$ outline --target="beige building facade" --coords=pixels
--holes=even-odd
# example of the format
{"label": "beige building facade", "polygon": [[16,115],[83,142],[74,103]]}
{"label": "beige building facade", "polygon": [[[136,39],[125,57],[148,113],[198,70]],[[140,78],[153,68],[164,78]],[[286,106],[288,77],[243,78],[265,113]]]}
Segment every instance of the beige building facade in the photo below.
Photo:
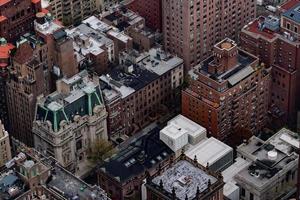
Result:
{"label": "beige building facade", "polygon": [[0,119],[0,167],[4,165],[5,163],[11,159],[11,149],[10,145],[9,136],[7,131],[5,131],[5,129]]}

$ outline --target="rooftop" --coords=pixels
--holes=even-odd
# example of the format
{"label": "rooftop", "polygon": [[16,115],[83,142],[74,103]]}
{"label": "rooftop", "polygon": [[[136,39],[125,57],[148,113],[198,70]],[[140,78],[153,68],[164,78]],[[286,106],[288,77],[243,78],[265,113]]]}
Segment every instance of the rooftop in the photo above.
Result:
{"label": "rooftop", "polygon": [[236,181],[234,180],[234,176],[244,169],[250,165],[250,162],[245,160],[245,159],[238,157],[233,164],[222,172],[223,178],[223,179],[225,183],[223,190],[223,194],[228,197],[234,190],[238,189],[240,188],[236,185]]}
{"label": "rooftop", "polygon": [[173,187],[175,189],[176,197],[183,200],[187,197],[190,199],[196,198],[197,188],[198,187],[201,193],[207,189],[209,184],[213,184],[219,181],[215,177],[209,174],[202,169],[185,160],[180,160],[165,171],[153,178],[151,182],[157,186],[160,186],[160,182],[162,181],[164,190],[169,193],[172,194]]}
{"label": "rooftop", "polygon": [[224,143],[212,137],[202,141],[198,144],[191,147],[186,151],[186,155],[192,159],[196,156],[198,161],[201,165],[206,166],[207,164],[211,165],[213,164],[222,157],[230,152],[233,152],[233,149]]}
{"label": "rooftop", "polygon": [[283,128],[273,136],[266,141],[265,142],[254,136],[246,143],[239,146],[237,150],[240,154],[251,160],[252,160],[252,164],[247,168],[243,169],[240,173],[236,175],[237,178],[248,182],[258,187],[263,187],[270,182],[275,175],[284,168],[292,166],[297,164],[297,159],[298,157],[295,152],[296,147],[299,148],[299,135],[287,129]]}
{"label": "rooftop", "polygon": [[137,140],[132,142],[127,148],[122,150],[110,159],[106,161],[104,165],[100,166],[100,170],[116,179],[118,181],[122,183],[134,177],[145,173],[145,171],[157,166],[161,162],[166,159],[167,159],[173,154],[172,150],[167,147],[163,142],[159,140],[159,128],[155,128],[147,134],[143,136]]}
{"label": "rooftop", "polygon": [[[51,122],[52,127],[54,132],[57,132],[60,128],[62,122],[69,123],[74,121],[75,115],[83,116],[88,114],[90,110],[97,106],[103,105],[103,101],[101,91],[99,85],[90,79],[90,78],[86,71],[81,71],[80,73],[68,79],[62,78],[61,82],[68,85],[66,86],[70,88],[66,91],[57,91],[51,94],[44,98],[40,98],[38,102],[37,110],[36,115],[36,121],[47,122]],[[88,98],[90,98],[90,105],[89,102]],[[88,107],[91,106],[91,109]]]}
{"label": "rooftop", "polygon": [[57,165],[55,165],[52,169],[52,175],[50,179],[48,181],[48,187],[52,188],[56,191],[64,196],[68,199],[73,199],[76,197],[83,200],[89,199],[98,200],[108,200],[107,196],[106,195],[102,189],[96,187],[92,187],[80,179],[75,177],[74,175],[67,171]]}
{"label": "rooftop", "polygon": [[18,199],[17,196],[24,200],[23,194],[27,197],[28,192],[32,191],[37,197],[43,197],[42,191],[35,193],[34,188],[30,188],[29,184],[30,180],[27,176],[29,173],[35,178],[34,176],[39,176],[39,184],[49,192],[61,199],[69,200],[70,199],[85,200],[89,199],[100,200],[109,200],[104,190],[97,186],[91,186],[75,176],[60,166],[54,158],[50,157],[43,157],[40,153],[33,149],[27,147],[17,141],[14,141],[21,152],[8,163],[6,165],[7,169],[1,172],[0,173],[0,199],[9,200]]}
{"label": "rooftop", "polygon": [[229,85],[229,86],[233,86],[250,75],[255,71],[251,64],[255,62],[257,58],[241,50],[238,50],[238,62],[236,66],[225,72],[220,74],[213,74],[208,71],[208,68],[210,64],[215,65],[215,58],[216,57],[212,56],[205,60],[199,65],[198,65],[193,69],[188,73],[192,76],[192,78],[196,79],[198,78],[197,71],[202,74],[220,83],[224,81],[228,81]]}
{"label": "rooftop", "polygon": [[137,91],[143,88],[160,77],[162,75],[175,68],[180,66],[183,62],[181,58],[170,56],[171,55],[165,56],[165,53],[158,49],[151,49],[150,51],[142,54],[136,53],[131,53],[127,54],[123,53],[120,57],[121,63],[120,65],[114,68],[106,75],[102,75],[99,80],[101,80],[121,93],[123,98],[124,98]]}
{"label": "rooftop", "polygon": [[282,16],[286,17],[292,20],[297,23],[300,23],[300,2],[298,3],[294,6],[292,7],[282,14]]}
{"label": "rooftop", "polygon": [[186,117],[182,115],[178,115],[172,119],[169,122],[168,120],[168,124],[176,124],[176,125],[181,127],[181,128],[186,130],[188,135],[194,136],[195,137],[200,135],[201,134],[205,134],[206,136],[206,129],[200,125],[191,120]]}
{"label": "rooftop", "polygon": [[105,33],[110,30],[114,28],[113,27],[107,24],[96,17],[94,16],[92,16],[82,21],[83,24],[85,24],[90,27],[97,31],[99,31]]}
{"label": "rooftop", "polygon": [[285,11],[290,9],[297,5],[297,3],[298,5],[300,1],[298,0],[287,0],[289,1],[285,1],[282,5],[279,6],[281,10]]}

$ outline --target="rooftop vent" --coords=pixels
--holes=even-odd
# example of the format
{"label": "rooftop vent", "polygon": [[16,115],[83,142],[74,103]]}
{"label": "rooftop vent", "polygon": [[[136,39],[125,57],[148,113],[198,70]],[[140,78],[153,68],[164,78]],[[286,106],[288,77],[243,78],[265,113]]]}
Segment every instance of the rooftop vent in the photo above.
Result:
{"label": "rooftop vent", "polygon": [[276,160],[278,155],[278,154],[275,150],[271,150],[273,151],[270,151],[266,154],[268,154],[268,159],[271,160]]}

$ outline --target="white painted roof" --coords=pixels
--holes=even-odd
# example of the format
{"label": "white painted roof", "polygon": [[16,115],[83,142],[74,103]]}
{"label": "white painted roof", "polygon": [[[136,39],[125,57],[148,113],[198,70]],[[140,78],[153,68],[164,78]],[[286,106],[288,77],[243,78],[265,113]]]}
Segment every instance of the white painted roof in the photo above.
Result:
{"label": "white painted roof", "polygon": [[185,154],[193,160],[196,154],[198,162],[202,165],[206,166],[208,162],[210,166],[229,152],[234,150],[229,146],[213,137],[212,137],[203,141],[198,144],[191,147]]}
{"label": "white painted roof", "polygon": [[172,119],[167,123],[170,124],[174,124],[184,129],[188,132],[188,135],[190,135],[194,137],[196,137],[202,134],[206,134],[206,129],[200,125],[196,123],[182,115],[178,115]]}

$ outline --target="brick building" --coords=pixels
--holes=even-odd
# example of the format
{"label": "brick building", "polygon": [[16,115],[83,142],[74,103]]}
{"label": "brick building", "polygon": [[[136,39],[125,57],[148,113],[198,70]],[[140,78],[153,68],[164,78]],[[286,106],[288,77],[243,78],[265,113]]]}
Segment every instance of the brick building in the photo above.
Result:
{"label": "brick building", "polygon": [[279,127],[284,124],[294,125],[296,121],[297,109],[299,109],[300,103],[299,95],[300,95],[298,88],[300,87],[300,37],[300,16],[299,12],[300,8],[300,1],[289,1],[280,6],[281,17],[279,18],[274,16],[260,17],[248,25],[243,28],[240,36],[241,42],[241,47],[247,51],[259,57],[260,60],[268,67],[272,67],[272,84],[270,104],[270,115]]}
{"label": "brick building", "polygon": [[0,36],[5,38],[8,42],[14,42],[19,39],[20,36],[26,33],[34,30],[34,26],[33,22],[36,16],[36,13],[41,11],[41,0],[1,0],[0,5]]}
{"label": "brick building", "polygon": [[146,180],[147,196],[147,200],[184,200],[188,199],[195,200],[199,200],[203,199],[208,200],[223,200],[223,184],[224,186],[223,178],[221,174],[212,172],[198,163],[195,155],[194,161],[183,154],[175,160],[171,160],[169,164],[162,167],[153,175],[148,176]]}
{"label": "brick building", "polygon": [[117,153],[118,154],[106,161],[99,167],[98,174],[98,183],[101,188],[103,188],[112,200],[119,200],[142,199],[142,185],[147,175],[146,170],[152,175],[157,172],[158,168],[168,164],[172,158],[174,154],[170,148],[159,139],[159,128],[155,128],[148,133],[132,143],[126,148]]}
{"label": "brick building", "polygon": [[165,0],[162,4],[163,21],[164,47],[167,51],[184,59],[185,69],[189,69],[198,64],[204,59],[211,55],[214,44],[215,44],[226,37],[237,40],[238,38],[238,34],[242,27],[255,18],[256,14],[256,1],[252,0],[247,1],[241,0],[232,1],[224,0],[212,0],[208,1],[192,0],[194,1],[188,0],[177,1],[171,0]]}
{"label": "brick building", "polygon": [[34,117],[36,101],[36,97],[41,94],[47,93],[46,84],[44,73],[44,64],[43,59],[45,56],[45,44],[34,41],[38,43],[36,43],[32,43],[26,39],[18,43],[18,47],[14,56],[12,60],[12,64],[9,69],[10,78],[7,81],[7,101],[9,114],[10,126],[10,130],[9,128],[10,135],[23,142],[30,146],[33,146],[32,124]]}
{"label": "brick building", "polygon": [[160,32],[162,31],[162,0],[154,0],[150,1],[146,0],[134,0],[127,5],[126,6],[131,10],[138,13],[140,15],[145,18],[146,26],[156,31],[156,30]]}
{"label": "brick building", "polygon": [[[115,134],[120,135],[128,134],[131,135],[135,133],[140,129],[157,119],[165,105],[172,105],[179,99],[178,94],[176,97],[176,92],[180,91],[180,87],[183,82],[183,63],[182,59],[171,55],[157,48],[153,48],[146,52],[141,54],[135,51],[121,54],[120,59],[120,63],[118,67],[114,68],[106,75],[100,76],[104,91],[104,97],[108,104],[105,106],[113,106],[107,109],[109,111],[109,119],[108,123],[111,128],[109,131],[110,136]],[[116,124],[120,124],[120,126],[116,126]]]}
{"label": "brick building", "polygon": [[[238,129],[245,129],[253,134],[264,127],[267,121],[267,116],[270,86],[270,70],[261,65],[258,58],[238,48],[235,42],[229,39],[225,39],[215,45],[213,55],[204,61],[189,72],[190,78],[190,86],[182,92],[182,114],[206,128],[209,134],[223,141],[232,134],[239,133]],[[236,135],[236,138],[240,135]]]}

